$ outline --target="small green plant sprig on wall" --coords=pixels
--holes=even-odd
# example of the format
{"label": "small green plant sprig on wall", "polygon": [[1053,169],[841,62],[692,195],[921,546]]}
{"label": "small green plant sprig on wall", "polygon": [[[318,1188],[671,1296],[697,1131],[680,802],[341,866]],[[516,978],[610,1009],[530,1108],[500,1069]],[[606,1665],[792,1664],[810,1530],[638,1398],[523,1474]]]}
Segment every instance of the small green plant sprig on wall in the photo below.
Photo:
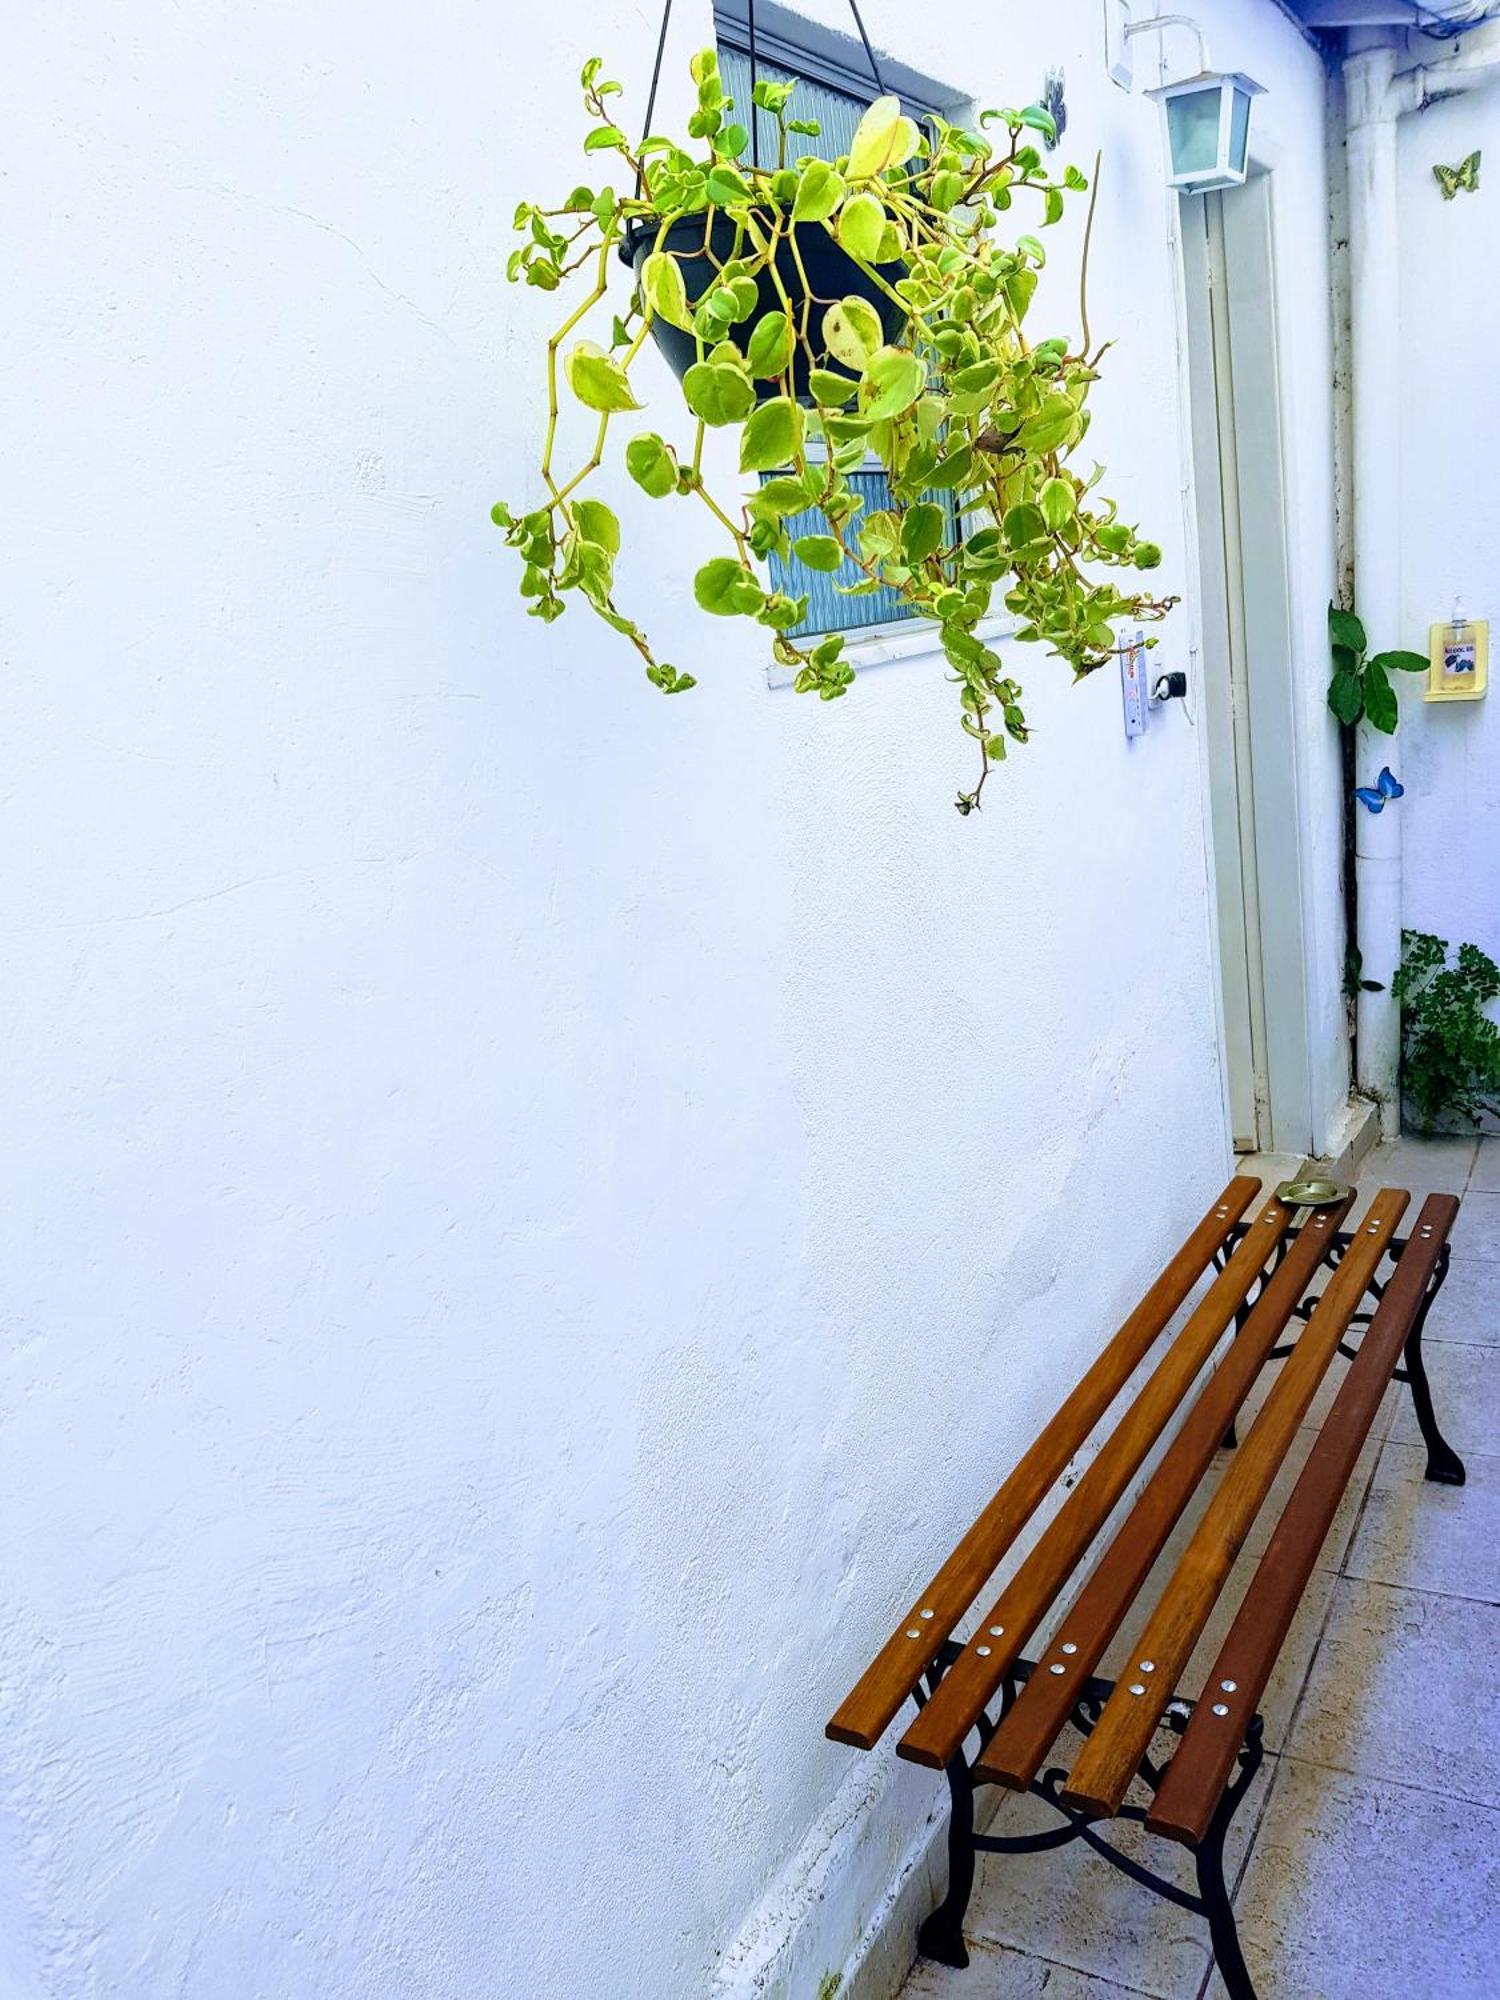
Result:
{"label": "small green plant sprig on wall", "polygon": [[1484,1009],[1500,995],[1500,967],[1474,944],[1460,944],[1454,965],[1448,963],[1448,942],[1432,934],[1408,931],[1403,932],[1403,957],[1391,988],[1402,1009],[1402,1086],[1424,1130],[1430,1130],[1445,1113],[1476,1121],[1483,1113],[1500,1111],[1500,1028]]}
{"label": "small green plant sprig on wall", "polygon": [[1358,616],[1329,603],[1328,620],[1334,670],[1328,692],[1328,705],[1342,724],[1353,727],[1362,717],[1382,733],[1395,734],[1399,713],[1396,693],[1389,676],[1392,671],[1426,673],[1429,663],[1426,656],[1397,648],[1367,657],[1367,637]]}
{"label": "small green plant sprig on wall", "polygon": [[[836,700],[854,678],[841,635],[794,639],[809,599],[772,589],[760,567],[772,554],[830,574],[853,562],[853,594],[890,589],[935,626],[958,696],[961,726],[979,747],[979,780],[957,805],[972,812],[993,764],[1029,735],[1020,686],[978,631],[1000,588],[1021,640],[1042,642],[1083,678],[1116,656],[1115,622],[1159,619],[1175,601],[1095,577],[1094,567],[1152,570],[1162,553],[1093,493],[1102,468],[1080,475],[1070,463],[1088,428],[1087,398],[1106,344],[1092,345],[1087,321],[1087,229],[1080,282],[1082,339],[1029,339],[1023,328],[1047,253],[1035,233],[1000,242],[995,225],[1019,197],[1035,203],[1045,228],[1089,182],[1074,166],[1053,178],[1032,138],[1056,136],[1051,114],[1038,106],[982,114],[974,131],[933,119],[928,134],[884,96],[862,118],[847,155],[833,161],[798,154],[795,139],[818,128],[788,115],[794,85],[760,80],[752,95],[774,131],[774,165],[746,163],[752,140],[708,49],[690,64],[698,99],[686,146],[653,134],[633,150],[609,105],[619,91],[593,58],[582,70],[590,155],[616,156],[632,176],[633,192],[582,185],[553,207],[521,203],[509,276],[551,293],[576,279],[588,289],[547,342],[548,422],[541,457],[542,505],[493,515],[524,563],[521,590],[533,615],[551,622],[575,591],[636,648],[653,683],[671,694],[693,687],[696,677],[658,659],[644,631],[616,602],[622,527],[610,507],[582,490],[602,463],[613,419],[641,409],[632,370],[648,337],[691,342],[680,390],[689,424],[681,442],[644,429],[625,446],[627,472],[655,500],[685,497],[707,509],[729,545],[694,576],[695,599],[705,613],[756,620],[800,690]],[[707,429],[738,430],[740,472],[757,481],[736,501],[714,497],[701,470]],[[563,386],[598,421],[591,450],[572,472],[556,465]],[[873,453],[889,475],[894,505],[866,514],[849,476]],[[832,243],[852,277],[840,297],[815,292],[806,266]],[[638,269],[636,294],[621,314],[605,304],[611,256],[622,249]],[[827,531],[792,534],[787,521],[815,510]],[[605,344],[578,337],[595,308]]]}

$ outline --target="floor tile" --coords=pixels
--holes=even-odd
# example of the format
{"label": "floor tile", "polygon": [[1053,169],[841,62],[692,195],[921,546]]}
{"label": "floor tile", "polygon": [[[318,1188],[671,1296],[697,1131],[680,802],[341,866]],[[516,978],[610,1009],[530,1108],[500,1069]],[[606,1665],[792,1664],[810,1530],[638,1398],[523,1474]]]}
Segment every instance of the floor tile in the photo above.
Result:
{"label": "floor tile", "polygon": [[1281,1182],[1296,1177],[1302,1169],[1304,1156],[1296,1153],[1268,1153],[1237,1156],[1235,1167],[1235,1173],[1259,1179],[1262,1184],[1262,1199],[1270,1195]]}
{"label": "floor tile", "polygon": [[1345,1567],[1346,1575],[1367,1581],[1500,1602],[1500,1457],[1471,1454],[1467,1462],[1468,1484],[1460,1489],[1425,1481],[1425,1447],[1389,1441],[1384,1446]]}
{"label": "floor tile", "polygon": [[1500,1799],[1500,1679],[1493,1670],[1500,1639],[1500,1606],[1342,1577],[1335,1585],[1329,1615],[1288,1744],[1291,1755],[1336,1769],[1402,1784],[1420,1786],[1483,1802]]}
{"label": "floor tile", "polygon": [[1464,1196],[1450,1239],[1454,1255],[1500,1263],[1500,1192],[1473,1192]]}
{"label": "floor tile", "polygon": [[[1459,1454],[1493,1452],[1500,1441],[1500,1347],[1458,1344],[1423,1338],[1423,1355],[1439,1430]],[[1400,1392],[1388,1434],[1400,1443],[1416,1443],[1422,1439],[1410,1394],[1404,1385],[1395,1385]]]}
{"label": "floor tile", "polygon": [[[1258,1514],[1242,1551],[1241,1562],[1258,1561],[1268,1544],[1320,1431],[1313,1424],[1299,1430],[1266,1500]],[[1356,1524],[1363,1496],[1375,1469],[1381,1450],[1381,1440],[1373,1435],[1366,1440],[1318,1558],[1318,1566],[1332,1571],[1339,1569]]]}
{"label": "floor tile", "polygon": [[1405,1134],[1399,1139],[1376,1146],[1360,1165],[1358,1179],[1362,1190],[1389,1186],[1403,1188],[1412,1194],[1414,1205],[1420,1205],[1420,1197],[1437,1190],[1462,1195],[1468,1183],[1478,1144],[1477,1138],[1438,1137],[1431,1140]]}
{"label": "floor tile", "polygon": [[[1267,1497],[1253,1523],[1239,1556],[1240,1564],[1259,1562],[1318,1435],[1317,1426],[1305,1426],[1297,1432]],[[1381,1440],[1371,1437],[1364,1446],[1318,1560],[1319,1567],[1338,1570],[1357,1519],[1360,1504],[1379,1455]],[[1150,1594],[1158,1594],[1186,1548],[1220,1482],[1234,1462],[1233,1450],[1220,1450],[1152,1573]],[[1143,1602],[1151,1599],[1143,1592]]]}
{"label": "floor tile", "polygon": [[[1275,1670],[1260,1703],[1266,1748],[1274,1751],[1285,1741],[1295,1706],[1312,1659],[1336,1579],[1331,1569],[1315,1571],[1281,1650]],[[1242,1558],[1230,1577],[1177,1685],[1177,1692],[1196,1699],[1207,1684],[1221,1648],[1255,1571],[1256,1563]],[[1139,1655],[1139,1632],[1171,1574],[1155,1572],[1139,1603],[1139,1609],[1116,1640],[1100,1672],[1117,1679]]]}
{"label": "floor tile", "polygon": [[906,2000],[1137,2000],[1140,1991],[980,1939],[969,1940],[970,1966],[962,1970],[940,1966],[919,1958],[903,1991]]}
{"label": "floor tile", "polygon": [[1424,1338],[1473,1345],[1500,1345],[1500,1263],[1454,1257],[1426,1322]]}
{"label": "floor tile", "polygon": [[[1500,1814],[1492,1809],[1321,1770],[1290,1758],[1283,1761],[1236,1903],[1241,1939],[1260,2000],[1495,2000],[1496,1939],[1500,1937]],[[1216,1975],[1208,1990],[1218,2000],[1225,1990]]]}
{"label": "floor tile", "polygon": [[[1337,1395],[1347,1369],[1347,1360],[1341,1356],[1335,1356],[1325,1371],[1302,1419],[1302,1427],[1316,1429],[1322,1425]],[[1266,1402],[1278,1378],[1282,1363],[1272,1363],[1263,1368],[1243,1407],[1238,1429],[1240,1438],[1245,1438],[1252,1421]],[[1371,1426],[1370,1437],[1378,1442],[1391,1432],[1401,1398],[1407,1393],[1401,1385],[1392,1383],[1384,1394]],[[1294,1334],[1300,1338],[1295,1321]]]}
{"label": "floor tile", "polygon": [[[1079,1840],[1068,1846],[1037,1854],[982,1856],[965,1932],[985,1942],[1068,1967],[1095,1980],[1110,1980],[1155,2000],[1193,2000],[1209,1964],[1204,1922],[1128,1879]],[[1108,1835],[1123,1851],[1186,1887],[1193,1887],[1192,1863],[1184,1851],[1122,1820],[1108,1827]],[[1006,1834],[1029,1833],[1056,1826],[1058,1817],[1045,1803],[1028,1795],[1008,1799],[994,1830]]]}

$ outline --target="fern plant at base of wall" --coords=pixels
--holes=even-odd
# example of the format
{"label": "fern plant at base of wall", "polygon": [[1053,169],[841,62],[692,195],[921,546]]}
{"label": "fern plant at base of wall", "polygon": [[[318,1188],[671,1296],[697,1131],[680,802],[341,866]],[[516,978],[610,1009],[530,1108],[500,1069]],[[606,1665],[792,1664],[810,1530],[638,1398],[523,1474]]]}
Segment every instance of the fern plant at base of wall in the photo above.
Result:
{"label": "fern plant at base of wall", "polygon": [[1403,932],[1403,956],[1392,990],[1401,1007],[1403,1092],[1422,1131],[1457,1125],[1471,1129],[1500,1117],[1500,1027],[1484,1010],[1500,996],[1500,967],[1474,944],[1462,943],[1450,965],[1448,942],[1431,933]]}
{"label": "fern plant at base of wall", "polygon": [[[658,659],[645,632],[616,600],[621,521],[583,488],[602,463],[613,419],[641,408],[629,372],[648,338],[674,349],[690,430],[681,442],[648,430],[628,441],[625,468],[648,497],[706,506],[730,550],[697,569],[693,594],[705,614],[753,619],[799,691],[836,700],[854,679],[842,632],[806,635],[807,597],[776,588],[760,566],[792,558],[849,593],[890,594],[932,624],[980,763],[976,785],[955,801],[963,814],[975,809],[992,766],[1029,735],[1020,685],[978,633],[1000,590],[1020,641],[1039,641],[1082,679],[1117,656],[1116,622],[1160,619],[1175,601],[1098,579],[1095,568],[1155,569],[1162,553],[1093,491],[1103,469],[1081,476],[1069,464],[1089,425],[1087,399],[1105,347],[1089,334],[1085,229],[1078,338],[1030,339],[1022,329],[1047,252],[1034,232],[999,241],[1000,215],[1024,200],[1045,229],[1090,182],[1071,165],[1054,178],[1033,137],[1056,138],[1053,116],[1041,106],[982,113],[973,131],[932,116],[925,132],[892,95],[878,96],[835,161],[798,152],[797,137],[819,128],[788,114],[796,84],[761,78],[738,116],[714,50],[692,60],[697,100],[685,146],[651,133],[633,148],[610,109],[618,90],[592,58],[580,76],[592,128],[584,153],[623,161],[632,190],[579,186],[553,207],[521,203],[509,277],[551,293],[578,276],[585,295],[546,342],[549,419],[540,461],[541,503],[493,514],[523,564],[521,591],[533,616],[552,622],[575,592],[634,647],[653,683],[669,694],[690,690],[698,676]],[[755,482],[736,505],[710,493],[702,459],[708,429],[737,431],[739,471]],[[592,423],[592,448],[571,474],[557,467],[562,381]],[[860,283],[829,299],[808,282],[803,244],[817,231]],[[611,262],[626,245],[637,286],[623,313],[607,303]],[[890,505],[867,512],[855,476],[873,460],[889,479]],[[576,336],[596,309],[608,346]]]}

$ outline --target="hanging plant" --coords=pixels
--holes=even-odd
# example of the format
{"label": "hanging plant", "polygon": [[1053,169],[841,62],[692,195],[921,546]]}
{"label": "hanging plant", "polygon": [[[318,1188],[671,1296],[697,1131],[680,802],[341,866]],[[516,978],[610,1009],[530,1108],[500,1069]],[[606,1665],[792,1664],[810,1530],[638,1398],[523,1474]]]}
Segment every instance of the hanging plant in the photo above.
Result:
{"label": "hanging plant", "polygon": [[[978,746],[978,781],[956,801],[963,814],[976,808],[991,766],[1028,735],[1020,685],[978,631],[1000,592],[1020,640],[1041,642],[1083,678],[1116,656],[1115,622],[1160,618],[1174,602],[1096,575],[1096,569],[1154,569],[1162,556],[1093,491],[1103,472],[1073,470],[1104,345],[1091,346],[1085,290],[1091,202],[1080,279],[1081,338],[1030,339],[1024,329],[1046,250],[1034,232],[1001,242],[996,225],[1019,199],[1035,203],[1040,227],[1054,224],[1089,181],[1073,165],[1054,178],[1034,140],[1056,138],[1052,114],[1039,106],[981,114],[976,132],[931,119],[924,133],[891,95],[873,103],[837,161],[800,155],[797,140],[818,128],[789,114],[795,86],[761,79],[752,94],[774,143],[774,165],[761,165],[709,49],[691,62],[698,97],[687,146],[650,134],[634,151],[609,106],[619,91],[594,58],[582,70],[590,155],[616,156],[634,177],[631,192],[581,185],[554,207],[521,204],[509,277],[551,293],[576,280],[585,293],[546,343],[549,418],[541,456],[542,506],[493,516],[524,563],[521,589],[533,615],[551,622],[576,591],[638,650],[650,681],[671,694],[693,687],[696,677],[658,659],[645,633],[616,603],[621,523],[585,486],[602,462],[615,419],[642,409],[632,368],[650,338],[679,375],[687,425],[635,430],[624,447],[626,470],[649,497],[704,505],[726,536],[726,551],[698,569],[693,591],[704,613],[756,620],[799,690],[835,700],[854,678],[841,635],[798,639],[809,599],[774,588],[763,566],[772,555],[830,575],[852,563],[851,595],[891,590],[934,626],[958,693],[961,726]],[[736,430],[747,488],[735,501],[713,495],[701,468],[708,429]],[[576,471],[556,465],[563,393],[598,419],[591,450]],[[873,453],[888,473],[893,505],[866,513],[849,477]],[[607,303],[612,256],[634,269],[635,293],[618,314]],[[810,512],[822,518],[813,533],[787,526]]]}

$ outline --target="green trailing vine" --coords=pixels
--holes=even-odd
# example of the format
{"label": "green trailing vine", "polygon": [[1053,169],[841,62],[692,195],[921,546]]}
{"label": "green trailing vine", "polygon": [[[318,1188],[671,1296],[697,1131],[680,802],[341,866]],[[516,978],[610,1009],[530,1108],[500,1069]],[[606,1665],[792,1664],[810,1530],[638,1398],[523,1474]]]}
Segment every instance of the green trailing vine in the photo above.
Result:
{"label": "green trailing vine", "polygon": [[1365,630],[1357,615],[1329,603],[1328,622],[1334,672],[1328,690],[1328,705],[1340,722],[1351,728],[1363,718],[1384,734],[1395,734],[1399,715],[1397,695],[1389,675],[1394,672],[1427,673],[1429,664],[1425,655],[1397,648],[1369,656]]}
{"label": "green trailing vine", "polygon": [[1449,1114],[1477,1122],[1483,1114],[1500,1112],[1500,1028],[1485,1010],[1500,996],[1500,967],[1474,944],[1462,943],[1450,964],[1448,942],[1430,933],[1403,932],[1403,957],[1391,988],[1402,1009],[1402,1086],[1424,1131]]}
{"label": "green trailing vine", "polygon": [[[889,590],[934,624],[980,764],[976,783],[956,804],[972,812],[992,767],[1029,734],[1021,686],[979,631],[1000,592],[1020,640],[1041,642],[1084,678],[1117,655],[1116,622],[1159,619],[1173,603],[1095,572],[1156,568],[1162,552],[1094,491],[1103,471],[1074,468],[1106,343],[1093,344],[1085,294],[1091,201],[1080,278],[1081,337],[1032,338],[1024,328],[1047,251],[1036,232],[1001,241],[1000,216],[1025,200],[1046,229],[1090,183],[1073,165],[1055,177],[1034,141],[1057,133],[1044,107],[983,113],[972,131],[935,118],[925,132],[888,96],[865,113],[847,154],[832,162],[798,152],[817,125],[790,115],[794,85],[762,80],[753,95],[776,137],[769,166],[747,162],[752,138],[707,50],[690,65],[698,99],[686,146],[654,134],[633,148],[611,109],[619,90],[593,58],[580,77],[591,126],[583,150],[626,169],[627,190],[582,184],[553,206],[521,203],[509,277],[546,292],[582,291],[546,344],[548,418],[540,461],[541,503],[493,512],[523,564],[521,590],[532,615],[550,623],[576,593],[635,648],[651,681],[668,694],[690,690],[697,676],[662,660],[617,595],[624,535],[614,511],[584,489],[603,461],[615,421],[643,409],[633,371],[647,339],[687,341],[678,427],[668,411],[628,438],[624,466],[648,497],[706,508],[727,547],[695,573],[694,597],[705,614],[753,619],[800,691],[838,699],[854,678],[841,635],[798,638],[809,598],[773,588],[763,567],[772,556],[830,574],[855,566],[854,594]],[[702,466],[708,430],[737,431],[744,492],[713,494]],[[812,251],[829,243],[844,257],[852,280],[838,296],[817,292],[807,273]],[[894,504],[867,513],[849,477],[873,453],[887,472]],[[559,464],[564,398],[592,422],[591,445],[571,470]],[[624,250],[638,281],[622,311],[609,298],[612,260]],[[811,533],[787,525],[810,512],[822,518]]]}

